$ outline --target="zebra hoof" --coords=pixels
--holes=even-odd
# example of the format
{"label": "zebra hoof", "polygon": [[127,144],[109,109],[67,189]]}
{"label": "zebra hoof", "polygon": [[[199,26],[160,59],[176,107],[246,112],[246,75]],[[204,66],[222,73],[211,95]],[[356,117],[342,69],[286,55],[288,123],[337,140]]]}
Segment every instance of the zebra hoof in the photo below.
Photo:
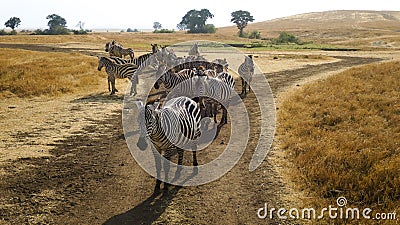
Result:
{"label": "zebra hoof", "polygon": [[115,88],[115,92],[118,92],[117,88],[116,90]]}

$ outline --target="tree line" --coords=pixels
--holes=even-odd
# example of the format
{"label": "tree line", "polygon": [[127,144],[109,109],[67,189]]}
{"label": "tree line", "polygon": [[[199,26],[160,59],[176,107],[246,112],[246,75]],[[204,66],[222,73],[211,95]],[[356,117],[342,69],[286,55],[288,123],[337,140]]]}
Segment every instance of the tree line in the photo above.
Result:
{"label": "tree line", "polygon": [[[216,27],[212,24],[206,24],[207,20],[215,16],[207,9],[203,9],[199,10],[192,9],[185,14],[182,18],[181,22],[176,25],[179,30],[185,30],[189,33],[216,33]],[[49,28],[44,30],[37,29],[35,32],[37,34],[68,34],[72,31],[66,28],[66,19],[56,14],[51,14],[45,18],[49,20],[48,23]],[[238,33],[240,37],[244,37],[243,29],[247,26],[248,23],[254,21],[254,19],[248,11],[239,10],[231,13],[232,18],[231,21],[236,24],[239,31]],[[12,34],[16,34],[15,28],[16,28],[20,25],[21,21],[18,17],[11,17],[4,25],[12,29]],[[155,21],[153,27],[155,33],[167,33],[174,32],[173,30],[163,29],[161,23]],[[83,27],[84,23],[80,21],[77,26],[79,26],[80,30],[71,30],[76,34],[85,34],[90,30],[84,30]],[[130,29],[128,32],[134,32],[135,30]]]}

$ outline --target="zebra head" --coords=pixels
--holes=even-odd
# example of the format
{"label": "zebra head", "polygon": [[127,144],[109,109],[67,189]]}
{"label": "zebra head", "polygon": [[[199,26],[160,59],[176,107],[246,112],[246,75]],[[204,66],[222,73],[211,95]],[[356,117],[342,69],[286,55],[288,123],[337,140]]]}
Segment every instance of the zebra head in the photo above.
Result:
{"label": "zebra head", "polygon": [[147,145],[147,140],[152,131],[153,126],[157,121],[157,114],[156,110],[157,110],[159,104],[157,102],[152,105],[153,104],[148,104],[144,105],[140,100],[135,101],[139,111],[139,112],[137,120],[139,127],[139,137],[137,145],[139,149],[144,150],[147,148],[148,144]]}
{"label": "zebra head", "polygon": [[105,52],[109,52],[109,51],[111,44],[112,43],[108,42],[105,44]]}
{"label": "zebra head", "polygon": [[158,52],[159,48],[158,50],[158,44],[151,44],[152,48],[152,52],[153,54]]}
{"label": "zebra head", "polygon": [[101,71],[102,68],[105,67],[105,61],[108,59],[102,56],[97,56],[98,58],[98,71]]}

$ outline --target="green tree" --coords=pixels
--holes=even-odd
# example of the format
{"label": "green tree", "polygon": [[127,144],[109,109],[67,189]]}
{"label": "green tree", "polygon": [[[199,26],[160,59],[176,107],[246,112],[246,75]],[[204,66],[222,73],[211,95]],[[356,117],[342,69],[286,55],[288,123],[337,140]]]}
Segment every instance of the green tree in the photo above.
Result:
{"label": "green tree", "polygon": [[215,16],[207,9],[202,9],[199,11],[194,9],[189,11],[188,11],[184,17],[183,16],[182,20],[177,26],[179,30],[183,30],[188,29],[188,33],[207,33],[206,24],[207,19],[212,18]]}
{"label": "green tree", "polygon": [[66,20],[62,17],[56,14],[51,14],[53,15],[49,15],[45,18],[49,20],[48,25],[49,27],[48,34],[67,34],[69,33],[67,28],[66,27]]}
{"label": "green tree", "polygon": [[18,17],[12,17],[7,21],[6,21],[4,25],[7,27],[9,27],[14,31],[16,27],[18,27],[20,25],[21,21]]}
{"label": "green tree", "polygon": [[248,11],[238,10],[239,11],[232,12],[231,15],[232,17],[231,22],[235,23],[236,24],[238,29],[239,29],[239,36],[242,37],[243,37],[243,30],[248,24],[248,22],[250,22],[254,21],[254,19],[250,14]]}
{"label": "green tree", "polygon": [[153,25],[154,30],[157,30],[155,31],[162,29],[162,27],[161,23],[158,22],[154,22]]}

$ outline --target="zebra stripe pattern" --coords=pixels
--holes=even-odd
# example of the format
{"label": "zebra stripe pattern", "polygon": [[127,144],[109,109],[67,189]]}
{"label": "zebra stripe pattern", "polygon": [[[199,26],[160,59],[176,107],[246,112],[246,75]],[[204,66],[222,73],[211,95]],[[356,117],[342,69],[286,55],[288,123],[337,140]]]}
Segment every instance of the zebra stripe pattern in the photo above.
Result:
{"label": "zebra stripe pattern", "polygon": [[133,49],[129,48],[123,48],[122,45],[116,43],[114,39],[111,43],[109,42],[106,43],[105,47],[105,51],[108,52],[109,52],[110,56],[114,56],[122,58],[127,55],[129,55],[132,60],[134,57],[134,53]]}
{"label": "zebra stripe pattern", "polygon": [[[132,94],[136,95],[136,86],[138,83],[138,77],[135,73],[138,67],[136,65],[132,64],[126,64],[120,65],[115,63],[110,59],[106,57],[98,57],[98,68],[99,72],[104,66],[108,76],[108,88],[110,92],[111,90],[111,95],[118,91],[115,87],[115,78],[127,78],[132,82],[130,94]],[[110,83],[112,88],[110,91]]]}
{"label": "zebra stripe pattern", "polygon": [[250,86],[254,72],[254,63],[252,57],[252,55],[249,55],[245,57],[245,61],[239,66],[238,71],[239,75],[241,76],[242,86],[242,90],[241,95],[246,95],[247,93],[247,84],[249,87],[249,92],[251,91],[251,87]]}
{"label": "zebra stripe pattern", "polygon": [[158,66],[158,62],[156,58],[151,56],[154,54],[152,53],[147,53],[143,55],[142,55],[137,58],[130,59],[126,59],[118,57],[112,56],[109,58],[112,60],[117,64],[125,64],[129,63],[134,64],[138,66],[138,73],[148,66],[150,66],[154,69],[156,69]]}
{"label": "zebra stripe pattern", "polygon": [[[178,165],[182,165],[183,155],[183,150],[181,146],[185,146],[189,145],[193,151],[193,165],[198,166],[196,154],[197,146],[197,140],[200,136],[200,113],[196,103],[192,100],[186,97],[177,97],[166,102],[163,108],[157,109],[158,106],[152,105],[146,105],[145,107],[141,101],[137,101],[136,103],[139,109],[139,120],[138,118],[140,136],[137,146],[143,150],[140,146],[148,146],[144,143],[146,142],[145,137],[149,137],[149,138],[153,145],[160,154],[164,153],[163,156],[169,161],[175,149],[178,153]],[[153,151],[156,163],[157,176],[160,177],[161,167],[161,160],[156,152]],[[157,179],[154,191],[156,194],[160,189],[161,181]],[[166,179],[169,171],[169,163],[163,165]],[[168,184],[164,182],[164,191],[168,191]]]}
{"label": "zebra stripe pattern", "polygon": [[156,82],[154,85],[155,90],[156,89],[160,89],[159,88],[162,83],[168,91],[169,90],[173,88],[179,84],[180,83],[195,76],[195,72],[193,70],[189,69],[183,69],[176,73],[175,73],[171,70],[169,70],[162,75]]}
{"label": "zebra stripe pattern", "polygon": [[[215,105],[221,104],[223,109],[223,114],[221,120],[220,125],[227,124],[227,109],[229,106],[234,91],[233,88],[234,82],[230,84],[225,83],[226,81],[230,82],[231,78],[230,79],[227,73],[224,78],[221,74],[221,79],[217,78],[208,77],[204,75],[195,76],[191,78],[179,83],[173,90],[170,94],[171,98],[178,96],[184,96],[198,100],[200,107],[200,109],[204,108],[204,104],[203,99],[208,98],[215,100]],[[213,120],[216,120],[215,116]],[[201,114],[204,115],[204,113]]]}

